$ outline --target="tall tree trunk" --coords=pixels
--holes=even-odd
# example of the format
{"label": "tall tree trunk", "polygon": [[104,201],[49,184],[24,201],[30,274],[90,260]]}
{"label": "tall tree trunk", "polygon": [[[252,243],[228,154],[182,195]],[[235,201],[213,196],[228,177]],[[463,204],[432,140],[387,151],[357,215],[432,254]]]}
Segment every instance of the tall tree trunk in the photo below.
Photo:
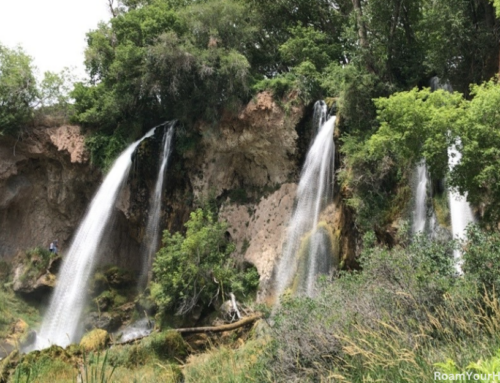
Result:
{"label": "tall tree trunk", "polygon": [[364,23],[362,15],[361,0],[352,0],[353,5],[355,14],[356,14],[356,18],[358,30],[358,34],[360,42],[361,47],[367,49],[368,47],[368,42],[367,38],[366,27]]}

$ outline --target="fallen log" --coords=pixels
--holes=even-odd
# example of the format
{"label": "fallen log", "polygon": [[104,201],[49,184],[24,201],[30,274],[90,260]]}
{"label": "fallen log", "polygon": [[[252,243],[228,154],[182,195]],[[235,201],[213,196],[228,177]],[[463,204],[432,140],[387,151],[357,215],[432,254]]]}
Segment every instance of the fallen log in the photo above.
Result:
{"label": "fallen log", "polygon": [[259,313],[242,319],[238,321],[233,323],[216,326],[203,327],[183,328],[173,329],[182,334],[196,333],[207,332],[220,332],[232,330],[239,328],[256,321],[262,317],[262,314]]}
{"label": "fallen log", "polygon": [[[220,332],[233,330],[251,323],[254,322],[262,317],[262,313],[258,313],[242,319],[236,322],[217,326],[203,327],[184,328],[172,329],[169,331],[176,331],[182,334],[198,333],[207,332]],[[112,342],[116,345],[122,345],[131,344],[141,340],[147,337],[152,334],[158,331],[153,331],[149,334],[145,335],[132,339],[120,342],[119,340]]]}

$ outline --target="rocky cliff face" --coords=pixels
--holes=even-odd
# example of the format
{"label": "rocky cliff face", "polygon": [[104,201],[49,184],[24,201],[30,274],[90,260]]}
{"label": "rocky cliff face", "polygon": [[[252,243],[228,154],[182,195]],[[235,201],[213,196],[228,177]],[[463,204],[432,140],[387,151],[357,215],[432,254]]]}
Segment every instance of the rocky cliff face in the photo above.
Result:
{"label": "rocky cliff face", "polygon": [[298,139],[296,127],[304,115],[304,106],[300,104],[290,106],[287,112],[274,101],[270,92],[259,93],[237,116],[226,114],[222,119],[216,130],[203,123],[197,126],[203,138],[197,150],[186,153],[188,175],[195,197],[199,198],[210,194],[214,197],[219,197],[228,191],[241,190],[247,195],[260,195],[263,188],[276,187],[290,180],[295,180],[297,175]]}
{"label": "rocky cliff face", "polygon": [[[230,227],[228,233],[238,246],[235,255],[256,266],[261,276],[261,300],[266,299],[272,289],[271,281],[275,265],[280,255],[288,221],[292,213],[296,189],[302,163],[308,147],[310,134],[310,111],[294,100],[285,100],[286,108],[275,102],[269,92],[260,94],[236,115],[225,114],[216,128],[201,122],[197,127],[200,139],[194,150],[184,152],[175,147],[165,179],[161,228],[177,231],[182,229],[197,201],[215,198],[221,207],[220,218],[228,221]],[[51,240],[58,238],[62,253],[69,246],[71,238],[102,178],[100,173],[89,166],[83,138],[77,126],[64,126],[56,128],[35,129],[30,135],[17,142],[11,139],[0,140],[0,258],[9,259],[29,248],[48,245]],[[160,128],[152,138],[143,141],[134,155],[132,171],[116,205],[117,209],[101,246],[100,264],[113,264],[135,271],[141,270],[141,246],[148,214],[149,200],[156,179],[159,163],[158,155],[163,133]],[[335,206],[327,211],[323,220],[329,224],[337,238],[338,247],[344,258],[353,258],[355,245],[348,237],[349,218],[340,200],[336,199]]]}
{"label": "rocky cliff face", "polygon": [[0,139],[0,259],[10,259],[21,251],[38,246],[48,247],[49,242],[57,238],[62,249],[69,245],[69,240],[86,209],[89,201],[99,181],[100,174],[88,166],[88,156],[84,148],[84,139],[77,126],[63,126],[56,128],[39,128],[17,141],[5,138]]}

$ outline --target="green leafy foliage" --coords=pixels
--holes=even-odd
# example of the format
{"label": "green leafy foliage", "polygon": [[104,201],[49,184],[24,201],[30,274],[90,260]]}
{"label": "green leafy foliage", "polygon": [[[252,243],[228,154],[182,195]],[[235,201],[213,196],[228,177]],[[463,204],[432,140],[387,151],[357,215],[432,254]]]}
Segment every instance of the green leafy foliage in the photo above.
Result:
{"label": "green leafy foliage", "polygon": [[[500,87],[494,80],[471,88],[472,101],[466,100],[463,95],[457,92],[450,93],[440,90],[433,92],[426,88],[397,93],[387,98],[379,98],[374,101],[377,108],[379,127],[377,131],[364,141],[355,136],[345,137],[342,150],[346,155],[346,166],[341,174],[341,178],[347,187],[353,190],[354,197],[351,203],[357,208],[363,203],[367,204],[369,212],[371,206],[379,206],[381,211],[391,198],[397,198],[396,188],[409,183],[408,177],[414,166],[420,161],[424,159],[433,177],[437,179],[448,176],[448,185],[463,194],[467,192],[467,199],[475,205],[483,204],[485,208],[484,218],[486,222],[495,222],[500,216],[500,181],[497,170],[500,165],[498,151],[500,144],[497,106],[500,101]],[[462,154],[461,162],[450,170],[448,166],[448,148],[454,143]],[[355,176],[361,172],[365,175],[361,178]],[[384,189],[388,184],[393,190]],[[375,201],[380,196],[380,202]]]}
{"label": "green leafy foliage", "polygon": [[470,84],[483,82],[492,77],[496,71],[498,55],[498,33],[493,8],[488,0],[483,0],[472,2],[466,2],[459,0],[424,1],[423,16],[417,37],[423,41],[425,46],[425,55],[422,59],[426,67],[441,78],[450,80],[454,87],[464,93],[468,92]]}
{"label": "green leafy foliage", "polygon": [[[364,237],[364,248],[361,260],[362,271],[341,274],[338,279],[319,281],[315,298],[301,297],[284,297],[273,317],[272,341],[264,355],[266,370],[272,374],[269,380],[278,382],[295,381],[327,381],[333,378],[337,381],[362,382],[372,381],[411,382],[434,382],[434,371],[459,372],[463,370],[486,373],[490,373],[498,364],[495,353],[499,346],[500,311],[497,297],[492,288],[478,289],[480,281],[473,278],[472,269],[464,267],[464,278],[455,276],[452,260],[453,244],[448,242],[433,242],[421,236],[404,246],[396,246],[390,250],[376,245],[374,233],[368,232]],[[490,235],[475,228],[483,240],[472,239],[478,253],[481,242],[487,253],[499,246],[494,239],[489,248],[486,244],[493,239]]]}
{"label": "green leafy foliage", "polygon": [[185,236],[180,233],[171,234],[168,230],[164,232],[163,241],[164,247],[157,253],[153,266],[154,275],[151,293],[161,310],[173,309],[180,315],[187,313],[196,308],[205,309],[216,302],[220,303],[229,292],[234,292],[237,296],[242,297],[256,288],[258,284],[258,274],[252,271],[239,271],[235,260],[229,256],[235,249],[234,245],[226,239],[227,224],[218,221],[212,212],[198,209],[191,214],[190,219],[185,225],[187,229]]}
{"label": "green leafy foliage", "polygon": [[118,135],[109,136],[103,134],[98,133],[86,136],[85,144],[90,153],[90,159],[92,164],[106,171],[109,169],[120,152],[125,148],[126,144],[125,140]]}
{"label": "green leafy foliage", "polygon": [[488,233],[481,230],[476,226],[472,224],[467,231],[467,239],[464,250],[463,255],[464,262],[463,269],[467,276],[487,291],[500,291],[500,235],[497,231]]}
{"label": "green leafy foliage", "polygon": [[33,73],[34,68],[31,57],[26,54],[21,48],[10,49],[0,44],[0,135],[5,133],[12,134],[16,132],[27,123],[32,116],[32,106],[38,96],[38,91],[36,85],[36,80]]}

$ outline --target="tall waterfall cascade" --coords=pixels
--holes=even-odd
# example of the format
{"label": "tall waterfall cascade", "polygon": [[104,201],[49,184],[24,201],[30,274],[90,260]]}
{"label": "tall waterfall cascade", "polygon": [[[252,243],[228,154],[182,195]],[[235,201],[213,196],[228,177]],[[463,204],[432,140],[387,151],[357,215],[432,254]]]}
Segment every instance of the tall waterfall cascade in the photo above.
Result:
{"label": "tall waterfall cascade", "polygon": [[80,319],[85,303],[87,284],[94,267],[97,254],[106,227],[112,215],[118,194],[124,182],[127,178],[132,163],[131,156],[141,141],[154,133],[154,127],[144,137],[130,145],[116,160],[93,199],[88,210],[75,235],[68,252],[64,258],[56,286],[36,340],[35,349],[41,349],[54,345],[65,347],[78,339],[80,330]]}
{"label": "tall waterfall cascade", "polygon": [[331,242],[327,230],[319,225],[320,214],[333,198],[334,166],[335,147],[333,137],[336,117],[327,118],[327,111],[326,104],[322,101],[316,103],[313,130],[317,130],[317,133],[307,155],[301,174],[296,197],[296,205],[288,226],[282,254],[276,273],[276,296],[280,296],[285,290],[295,284],[297,291],[309,296],[313,295],[315,281],[318,274],[330,272],[333,262],[333,258]]}
{"label": "tall waterfall cascade", "polygon": [[[467,201],[467,195],[461,195],[457,192],[452,190],[448,193],[452,230],[453,238],[461,240],[465,238],[467,226],[474,221],[474,216],[470,205]],[[460,139],[458,139],[456,143],[448,148],[448,163],[450,170],[461,161],[462,153],[457,149],[457,145],[460,146]],[[439,78],[433,77],[431,80],[431,90],[442,89],[450,92],[454,91],[448,82],[444,83],[440,82]],[[457,249],[454,252],[455,263],[457,271],[461,274],[461,251]]]}
{"label": "tall waterfall cascade", "polygon": [[151,200],[147,225],[142,247],[143,261],[141,280],[139,285],[144,286],[151,278],[151,271],[154,255],[158,248],[159,233],[160,231],[159,225],[161,210],[161,205],[164,177],[168,162],[172,149],[172,140],[174,133],[174,129],[175,121],[168,124],[168,129],[163,137],[162,148],[160,159],[160,164],[155,187]]}
{"label": "tall waterfall cascade", "polygon": [[[462,196],[457,192],[453,190],[449,192],[449,203],[453,237],[456,239],[462,240],[465,238],[467,226],[474,221],[474,216],[470,205],[466,200],[467,195]],[[448,150],[448,161],[450,169],[460,162],[462,156],[455,145],[452,145]],[[459,273],[461,272],[461,266],[462,262],[461,257],[461,251],[457,249],[454,251],[454,255],[456,268]]]}

